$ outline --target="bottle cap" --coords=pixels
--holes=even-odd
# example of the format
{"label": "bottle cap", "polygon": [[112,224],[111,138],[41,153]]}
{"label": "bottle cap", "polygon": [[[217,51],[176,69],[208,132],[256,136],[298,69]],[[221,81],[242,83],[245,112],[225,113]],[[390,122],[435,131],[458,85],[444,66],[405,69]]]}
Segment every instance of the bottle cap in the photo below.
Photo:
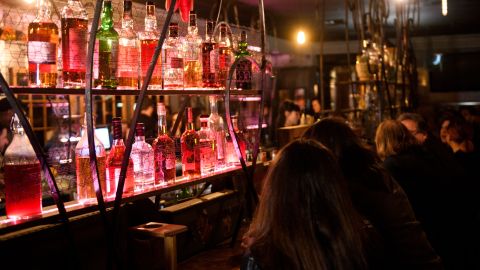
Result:
{"label": "bottle cap", "polygon": [[178,37],[178,23],[172,22],[171,22],[169,26],[169,36],[172,37]]}
{"label": "bottle cap", "polygon": [[247,34],[245,30],[242,30],[240,40],[242,42],[246,42],[247,40]]}
{"label": "bottle cap", "polygon": [[192,9],[189,14],[189,26],[192,27],[196,27],[197,25],[196,14]]}
{"label": "bottle cap", "polygon": [[136,129],[135,127],[136,135],[137,136],[145,136],[145,127],[144,123],[138,122],[140,123],[136,123]]}
{"label": "bottle cap", "polygon": [[122,137],[122,129],[121,118],[117,117],[116,117],[112,119],[113,137],[113,139],[121,139]]}

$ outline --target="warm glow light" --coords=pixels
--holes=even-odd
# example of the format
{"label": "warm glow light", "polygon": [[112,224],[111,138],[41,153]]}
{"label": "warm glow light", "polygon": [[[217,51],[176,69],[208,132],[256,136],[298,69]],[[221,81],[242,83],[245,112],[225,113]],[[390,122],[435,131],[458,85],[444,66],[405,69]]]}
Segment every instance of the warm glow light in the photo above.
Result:
{"label": "warm glow light", "polygon": [[448,4],[447,0],[442,0],[442,14],[443,16],[447,16],[448,12]]}
{"label": "warm glow light", "polygon": [[301,45],[303,45],[306,41],[306,36],[304,32],[303,31],[299,31],[297,34],[297,43]]}

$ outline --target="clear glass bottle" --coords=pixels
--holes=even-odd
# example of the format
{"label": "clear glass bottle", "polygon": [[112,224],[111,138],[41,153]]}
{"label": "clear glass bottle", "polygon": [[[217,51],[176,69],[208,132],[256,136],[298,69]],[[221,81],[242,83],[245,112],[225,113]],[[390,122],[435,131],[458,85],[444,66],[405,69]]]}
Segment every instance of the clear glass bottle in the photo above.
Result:
{"label": "clear glass bottle", "polygon": [[154,154],[155,162],[155,185],[173,184],[175,180],[176,172],[176,166],[175,145],[173,139],[169,136],[167,131],[166,112],[165,105],[162,103],[158,103],[157,107],[158,121],[158,135],[157,139],[153,143]]}
{"label": "clear glass bottle", "polygon": [[62,49],[63,79],[63,86],[67,88],[81,88],[85,86],[86,58],[87,55],[88,19],[87,13],[80,0],[68,0],[67,5],[62,9],[61,14]]}
{"label": "clear glass bottle", "polygon": [[104,1],[101,17],[101,26],[96,35],[98,46],[96,44],[98,55],[98,76],[95,85],[104,88],[115,89],[118,85],[117,73],[118,63],[118,56],[119,36],[113,25],[113,18],[112,1]]}
{"label": "clear glass bottle", "polygon": [[[123,157],[125,152],[125,147],[124,142],[122,138],[122,126],[121,119],[117,117],[112,119],[113,139],[112,147],[108,155],[106,167],[107,171],[106,180],[106,189],[107,197],[115,197],[118,185]],[[130,156],[129,161],[127,168],[123,191],[123,196],[128,196],[133,194],[134,190],[134,180],[133,161]]]}
{"label": "clear glass bottle", "polygon": [[213,33],[215,26],[215,21],[207,21],[206,26],[206,33],[205,38],[201,45],[202,49],[202,77],[203,87],[217,87],[216,80],[216,76],[215,59],[217,58],[216,54],[217,52],[216,47],[216,43],[213,37]]}
{"label": "clear glass bottle", "polygon": [[210,115],[208,119],[208,126],[212,133],[212,136],[216,144],[216,156],[215,169],[218,170],[224,168],[226,164],[225,157],[226,137],[224,121],[222,117],[218,114],[217,97],[215,96],[209,96],[210,110]]}
{"label": "clear glass bottle", "polygon": [[8,218],[15,219],[22,219],[37,216],[42,214],[41,172],[41,166],[32,147],[16,114],[15,114],[12,120],[12,124],[11,128],[14,135],[11,143],[7,148],[4,155],[5,187],[6,213]]}
{"label": "clear glass bottle", "polygon": [[142,190],[152,188],[154,185],[154,153],[151,145],[145,141],[145,127],[143,123],[136,123],[136,129],[135,142],[132,147],[131,157],[133,161],[134,172],[135,190]]}
{"label": "clear glass bottle", "polygon": [[217,67],[217,81],[218,87],[225,88],[229,70],[232,63],[232,56],[231,41],[227,33],[227,26],[222,24],[220,27],[220,33],[218,46]]}
{"label": "clear glass bottle", "polygon": [[[146,13],[144,31],[139,33],[140,51],[140,61],[141,77],[140,84],[142,84],[148,70],[148,68],[153,57],[155,49],[158,43],[159,35],[157,28],[157,21],[155,13],[155,5],[153,1],[146,1]],[[148,89],[162,89],[162,58],[161,54],[158,59],[149,84]]]}
{"label": "clear glass bottle", "polygon": [[178,32],[178,23],[170,23],[169,28],[169,36],[165,42],[163,51],[164,55],[164,89],[182,89],[184,86],[184,47],[179,37]]}
{"label": "clear glass bottle", "polygon": [[[243,132],[239,129],[238,124],[238,118],[236,115],[232,115],[231,118],[234,131],[237,137],[239,148],[241,153],[244,160],[247,161],[246,156],[246,146],[245,137],[243,136]],[[240,163],[239,159],[235,150],[233,142],[232,137],[235,134],[229,134],[227,138],[227,144],[226,151],[227,161],[228,165],[232,166],[233,165],[239,165]]]}
{"label": "clear glass bottle", "polygon": [[188,33],[185,38],[185,55],[184,78],[184,83],[186,88],[197,88],[202,87],[202,76],[201,49],[202,39],[198,34],[196,14],[192,11],[190,11],[190,16],[188,29]]}
{"label": "clear glass bottle", "polygon": [[182,168],[183,176],[189,178],[189,179],[193,178],[200,177],[200,157],[198,149],[199,139],[197,132],[195,132],[193,120],[192,109],[191,107],[187,107],[187,123],[185,132],[181,135],[181,140]]}
{"label": "clear glass bottle", "polygon": [[216,163],[216,146],[215,142],[214,135],[208,126],[209,118],[208,114],[200,116],[201,127],[199,131],[198,130],[199,142],[198,149],[200,157],[200,165],[201,175],[204,176],[208,175],[214,172]]}
{"label": "clear glass bottle", "polygon": [[59,31],[57,26],[52,20],[52,9],[50,1],[46,0],[37,0],[37,14],[35,18],[28,26],[28,50],[29,76],[30,86],[35,87],[55,87],[57,83],[57,49],[59,42]]}
{"label": "clear glass bottle", "polygon": [[[86,204],[95,203],[96,201],[96,195],[94,185],[94,181],[91,169],[90,168],[90,155],[87,131],[86,115],[85,114],[83,126],[83,132],[80,140],[77,144],[75,150],[76,173],[77,185],[77,200],[82,203]],[[106,155],[104,146],[94,134],[95,153],[96,153],[99,178],[103,196],[106,196]]]}
{"label": "clear glass bottle", "polygon": [[119,34],[118,69],[117,73],[118,81],[118,89],[138,89],[139,69],[139,51],[137,45],[137,35],[134,29],[134,21],[132,13],[132,0],[124,0],[123,5],[124,7],[122,21],[122,27]]}
{"label": "clear glass bottle", "polygon": [[[236,76],[235,80],[236,82],[236,88],[246,90],[252,89],[252,63],[246,59],[238,61],[235,72]],[[241,57],[250,56],[250,54],[247,49],[248,48],[247,37],[246,31],[242,31],[240,40],[238,44],[238,49],[235,54],[235,60]]]}

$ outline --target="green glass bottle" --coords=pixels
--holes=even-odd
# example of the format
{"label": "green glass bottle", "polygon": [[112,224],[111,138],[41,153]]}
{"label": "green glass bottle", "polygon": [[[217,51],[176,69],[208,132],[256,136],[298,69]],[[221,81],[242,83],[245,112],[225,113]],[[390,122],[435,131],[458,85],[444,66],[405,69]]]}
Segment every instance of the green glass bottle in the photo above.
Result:
{"label": "green glass bottle", "polygon": [[104,1],[101,17],[101,25],[96,35],[98,44],[98,77],[95,85],[103,88],[116,89],[118,82],[116,75],[117,73],[118,57],[119,35],[113,26],[113,20],[112,1]]}
{"label": "green glass bottle", "polygon": [[[236,88],[245,90],[252,88],[252,63],[246,59],[242,59],[237,63],[236,70]],[[238,49],[235,53],[235,59],[246,56],[251,56],[247,49],[248,47],[246,31],[242,31],[240,40],[238,44]]]}

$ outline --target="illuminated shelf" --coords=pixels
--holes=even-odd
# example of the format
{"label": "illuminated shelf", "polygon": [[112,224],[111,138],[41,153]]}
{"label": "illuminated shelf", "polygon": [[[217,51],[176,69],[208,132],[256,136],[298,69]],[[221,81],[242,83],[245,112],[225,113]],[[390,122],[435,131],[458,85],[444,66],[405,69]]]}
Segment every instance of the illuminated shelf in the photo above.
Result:
{"label": "illuminated shelf", "polygon": [[[23,87],[11,87],[10,89],[16,94],[52,95],[85,95],[85,90],[81,88],[76,89],[66,88],[45,88]],[[147,95],[192,95],[190,96],[199,95],[214,95],[223,96],[227,92],[223,89],[194,89],[176,90],[163,89],[159,90],[147,90]],[[115,90],[109,89],[92,89],[92,95],[132,95],[130,96],[139,95],[140,90],[116,89]],[[236,96],[257,96],[261,94],[261,90],[231,90],[229,95]]]}
{"label": "illuminated shelf", "polygon": [[[177,177],[174,183],[162,186],[159,186],[146,190],[139,191],[130,196],[122,197],[122,203],[132,202],[141,199],[147,198],[201,183],[207,182],[212,183],[223,180],[226,176],[227,177],[243,174],[243,169],[239,166],[233,166],[216,172],[210,175],[198,178],[191,179],[187,179],[183,177]],[[42,211],[42,215],[30,219],[18,220],[7,219],[5,215],[0,218],[0,237],[5,234],[34,226],[51,226],[46,224],[50,224],[53,222],[58,222],[58,210],[55,204],[47,207],[43,207]],[[70,201],[65,203],[65,207],[69,218],[99,210],[97,204],[82,204],[77,201]],[[108,212],[113,206],[114,202],[114,198],[106,198],[105,204]]]}

